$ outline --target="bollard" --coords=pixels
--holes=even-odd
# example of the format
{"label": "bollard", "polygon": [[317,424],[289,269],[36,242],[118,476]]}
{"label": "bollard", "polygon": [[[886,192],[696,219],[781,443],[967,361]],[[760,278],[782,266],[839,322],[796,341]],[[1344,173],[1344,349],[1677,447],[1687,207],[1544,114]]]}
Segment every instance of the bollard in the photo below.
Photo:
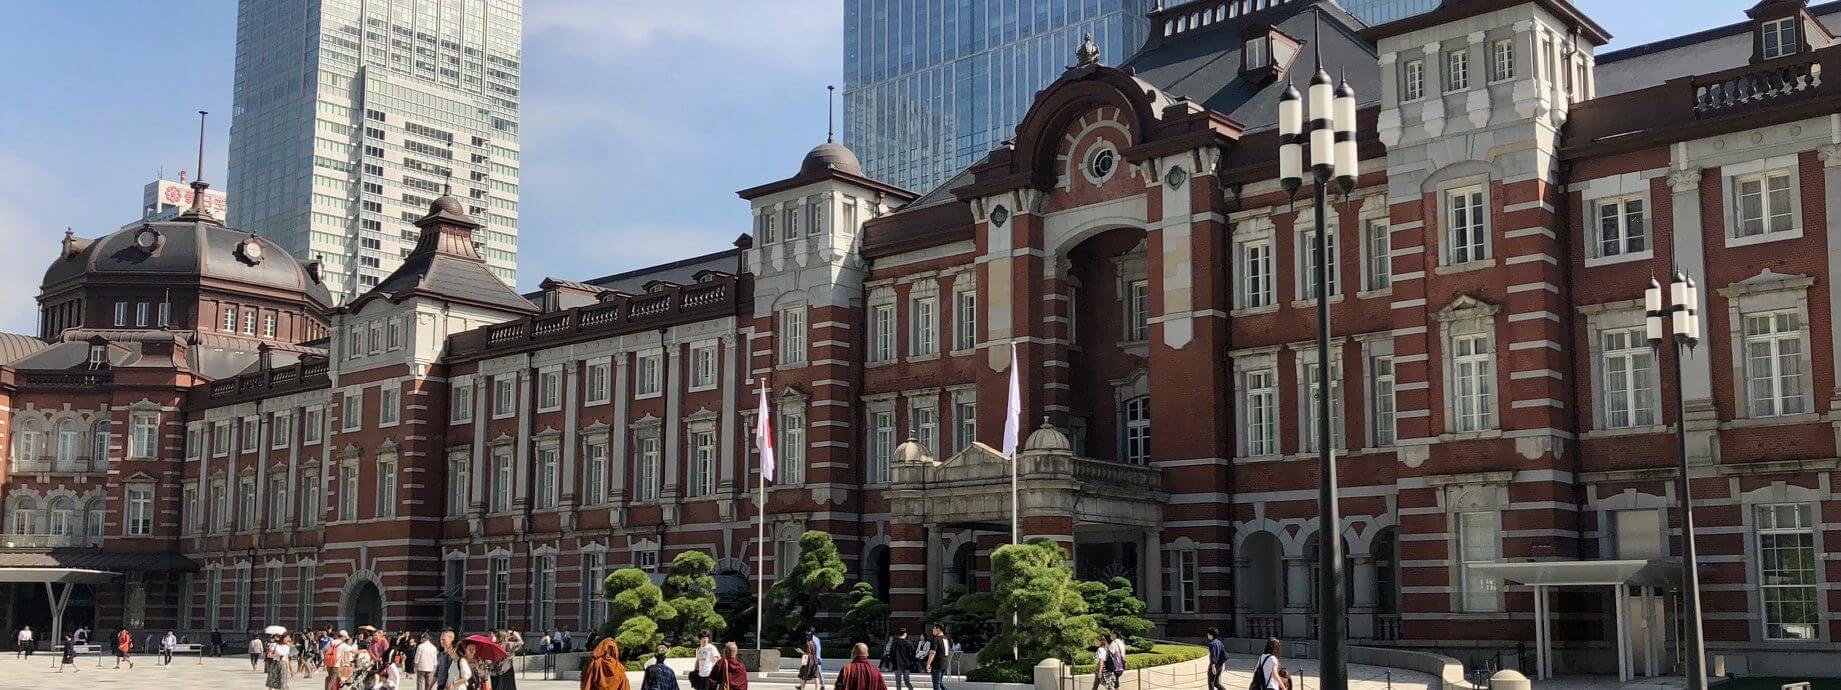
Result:
{"label": "bollard", "polygon": [[[1512,669],[1502,669],[1489,677],[1489,683],[1491,690],[1531,690],[1531,682],[1526,676]],[[1498,683],[1501,687],[1497,688]]]}

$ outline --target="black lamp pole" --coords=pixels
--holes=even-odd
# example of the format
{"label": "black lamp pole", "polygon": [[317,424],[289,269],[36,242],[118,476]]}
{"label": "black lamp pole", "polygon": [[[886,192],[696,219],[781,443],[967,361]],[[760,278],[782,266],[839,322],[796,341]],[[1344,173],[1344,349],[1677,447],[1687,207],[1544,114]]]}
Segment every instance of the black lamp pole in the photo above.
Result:
{"label": "black lamp pole", "polygon": [[1331,355],[1328,271],[1334,258],[1326,238],[1328,184],[1334,180],[1346,200],[1354,186],[1359,163],[1354,135],[1356,103],[1354,91],[1345,80],[1336,87],[1322,64],[1318,28],[1312,38],[1318,68],[1308,87],[1312,119],[1305,125],[1302,97],[1289,83],[1279,99],[1280,173],[1282,187],[1294,198],[1303,181],[1303,147],[1309,140],[1315,211],[1313,280],[1318,311],[1315,442],[1319,461],[1319,564],[1322,574],[1318,599],[1320,686],[1326,690],[1345,690],[1348,686],[1348,636],[1338,490],[1331,424]]}
{"label": "black lamp pole", "polygon": [[1698,289],[1693,280],[1678,271],[1672,276],[1666,300],[1661,285],[1653,277],[1645,293],[1646,335],[1659,363],[1666,327],[1672,326],[1674,351],[1676,356],[1674,398],[1677,413],[1676,434],[1679,472],[1677,488],[1681,503],[1683,580],[1682,585],[1686,690],[1707,690],[1708,686],[1705,670],[1705,644],[1700,601],[1695,530],[1692,512],[1683,387],[1686,358],[1696,346],[1699,338],[1698,307]]}

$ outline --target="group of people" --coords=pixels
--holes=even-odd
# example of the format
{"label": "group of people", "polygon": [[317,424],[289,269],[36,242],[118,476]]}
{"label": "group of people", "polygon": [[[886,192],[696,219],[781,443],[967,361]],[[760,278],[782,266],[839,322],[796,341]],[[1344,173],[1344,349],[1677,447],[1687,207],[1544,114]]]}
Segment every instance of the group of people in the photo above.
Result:
{"label": "group of people", "polygon": [[493,690],[515,690],[516,679],[511,659],[525,644],[518,631],[506,630],[496,631],[487,639],[504,654],[482,655],[476,638],[461,639],[454,630],[445,630],[438,634],[400,632],[393,637],[371,626],[361,626],[355,638],[349,631],[328,629],[305,632],[297,648],[292,633],[283,633],[266,641],[258,638],[250,643],[252,667],[262,660],[266,677],[265,688],[286,689],[291,675],[311,678],[316,669],[325,670],[325,690],[478,690],[489,681]]}
{"label": "group of people", "polygon": [[[74,631],[64,635],[60,646],[61,656],[57,669],[57,673],[62,673],[67,666],[73,673],[81,670],[76,664],[77,647],[88,643],[89,632],[87,628],[81,627]],[[115,637],[116,662],[114,668],[119,669],[123,663],[127,663],[131,669],[134,664],[130,654],[133,647],[132,638],[127,629],[121,629]],[[28,626],[20,632],[22,643],[30,642],[30,630]],[[25,650],[26,656],[30,657],[31,649],[29,645]]]}
{"label": "group of people", "polygon": [[[1290,674],[1279,659],[1283,644],[1276,637],[1267,639],[1262,653],[1256,661],[1250,686],[1251,690],[1293,690]],[[1207,685],[1208,690],[1225,690],[1220,681],[1220,677],[1225,668],[1228,658],[1227,647],[1217,628],[1209,628],[1206,633],[1206,645],[1208,662]]]}
{"label": "group of people", "polygon": [[[934,688],[945,690],[943,677],[948,668],[953,649],[942,625],[936,623],[927,628],[924,635],[917,641],[911,638],[905,626],[897,628],[896,634],[887,641],[882,655],[881,670],[893,673],[897,690],[914,690],[911,673],[924,672],[928,674]],[[822,685],[821,673],[815,673],[814,677]]]}

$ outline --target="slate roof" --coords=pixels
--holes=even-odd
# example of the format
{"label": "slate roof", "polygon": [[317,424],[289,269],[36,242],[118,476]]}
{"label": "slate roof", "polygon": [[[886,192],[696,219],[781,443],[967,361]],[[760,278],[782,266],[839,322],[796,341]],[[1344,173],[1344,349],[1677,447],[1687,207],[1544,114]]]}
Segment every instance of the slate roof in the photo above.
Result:
{"label": "slate roof", "polygon": [[49,346],[49,344],[35,337],[18,334],[0,332],[0,365],[10,364]]}
{"label": "slate roof", "polygon": [[449,196],[443,196],[432,203],[428,215],[417,221],[421,236],[416,246],[397,269],[377,285],[353,301],[347,308],[355,310],[368,300],[381,297],[397,302],[417,294],[526,314],[538,312],[537,307],[490,272],[472,243],[471,231],[481,226],[465,215],[458,201]]}
{"label": "slate roof", "polygon": [[695,282],[694,274],[706,270],[711,270],[734,274],[738,269],[739,248],[721,251],[654,266],[642,268],[583,281],[587,285],[597,288],[637,294],[644,292],[644,284],[657,280],[687,285]]}
{"label": "slate roof", "polygon": [[[65,251],[49,265],[41,284],[46,287],[88,277],[133,277],[139,275],[188,276],[210,277],[299,292],[327,307],[333,303],[328,289],[310,275],[304,266],[280,246],[267,239],[208,220],[195,220],[190,215],[170,221],[134,224],[92,240],[69,237]],[[151,254],[136,247],[133,239],[143,229],[153,229],[161,238],[157,249]],[[246,241],[262,245],[261,260],[253,263],[242,259],[238,248]]]}
{"label": "slate roof", "polygon": [[70,568],[119,572],[132,571],[174,571],[189,572],[199,570],[199,564],[186,556],[175,552],[158,552],[136,553],[65,549],[21,551],[0,551],[0,568]]}
{"label": "slate roof", "polygon": [[[234,335],[210,332],[139,330],[73,329],[65,332],[61,342],[44,344],[32,352],[7,363],[12,369],[24,371],[56,371],[88,368],[89,337],[99,335],[108,341],[109,365],[111,369],[166,368],[189,370],[213,379],[228,378],[254,369],[259,365],[257,349],[263,341]],[[271,341],[271,366],[285,366],[295,363],[304,355],[326,356],[324,349]],[[187,350],[187,356],[177,360],[163,351],[151,354],[145,347],[145,343],[165,340],[185,344],[195,337],[198,342]]]}

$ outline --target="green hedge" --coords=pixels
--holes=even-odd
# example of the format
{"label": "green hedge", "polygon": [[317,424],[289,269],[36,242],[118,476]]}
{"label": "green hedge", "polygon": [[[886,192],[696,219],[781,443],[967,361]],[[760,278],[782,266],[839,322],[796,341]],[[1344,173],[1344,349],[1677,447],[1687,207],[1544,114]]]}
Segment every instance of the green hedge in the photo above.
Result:
{"label": "green hedge", "polygon": [[[1131,652],[1126,655],[1127,669],[1134,669],[1169,665],[1193,660],[1206,656],[1206,648],[1188,645],[1158,644],[1149,652]],[[1015,660],[978,667],[966,675],[966,680],[974,682],[1019,683],[1034,683],[1033,668],[1039,661]],[[1081,651],[1075,655],[1073,674],[1092,674],[1096,668],[1091,651]]]}

